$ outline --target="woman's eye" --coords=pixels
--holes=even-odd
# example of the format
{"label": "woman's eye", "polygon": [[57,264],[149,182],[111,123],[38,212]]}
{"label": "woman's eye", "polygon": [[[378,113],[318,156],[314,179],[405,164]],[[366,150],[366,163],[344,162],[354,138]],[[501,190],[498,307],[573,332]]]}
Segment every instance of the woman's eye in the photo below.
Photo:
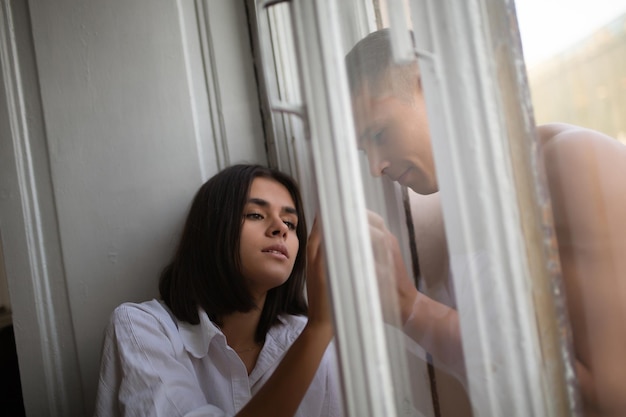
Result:
{"label": "woman's eye", "polygon": [[257,213],[249,213],[244,216],[248,219],[257,220],[262,220],[263,218],[263,216],[261,214]]}
{"label": "woman's eye", "polygon": [[284,225],[285,224],[288,226],[289,230],[294,230],[296,229],[296,225],[292,222],[288,221],[284,221]]}

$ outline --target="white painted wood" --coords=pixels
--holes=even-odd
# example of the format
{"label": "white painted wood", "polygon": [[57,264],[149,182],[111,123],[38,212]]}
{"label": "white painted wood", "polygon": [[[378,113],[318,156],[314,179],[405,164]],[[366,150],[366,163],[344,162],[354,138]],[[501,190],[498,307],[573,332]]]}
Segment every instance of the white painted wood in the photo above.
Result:
{"label": "white painted wood", "polygon": [[28,415],[78,415],[83,412],[82,393],[74,336],[63,278],[64,270],[61,257],[61,251],[44,136],[33,53],[27,11],[24,2],[3,1],[0,13],[0,58],[2,62],[2,83],[0,87],[0,128],[2,132],[0,143],[2,162],[0,166],[0,233],[13,312],[12,317],[18,353],[25,407]]}
{"label": "white painted wood", "polygon": [[[203,33],[210,32],[211,46],[212,53],[203,55],[208,90],[214,95],[211,99],[211,122],[215,131],[220,123],[214,113],[218,113],[223,120],[223,133],[215,135],[216,141],[221,138],[221,143],[215,143],[216,148],[225,155],[220,165],[225,165],[243,162],[260,163],[267,164],[266,150],[263,138],[263,131],[254,64],[254,57],[252,52],[245,5],[243,1],[203,0],[196,0],[196,3],[202,3],[206,27],[200,28]],[[190,0],[177,0],[184,4]]]}
{"label": "white painted wood", "polygon": [[349,103],[347,82],[343,61],[343,53],[336,45],[341,36],[338,5],[333,1],[321,0],[313,2],[293,2],[294,35],[299,61],[305,106],[306,122],[309,129],[315,182],[322,225],[326,238],[324,243],[329,276],[336,278],[329,280],[333,302],[338,347],[344,385],[344,403],[350,416],[396,416],[398,410],[392,382],[391,366],[386,342],[367,224],[363,188],[361,181]]}
{"label": "white painted wood", "polygon": [[[0,115],[1,176],[0,189],[0,226],[19,355],[25,401],[29,415],[90,415],[93,407],[104,327],[113,308],[123,301],[140,301],[156,296],[158,275],[172,251],[193,193],[204,180],[226,164],[244,161],[266,163],[260,114],[243,2],[135,0],[28,2],[4,0],[1,19],[2,84]],[[11,18],[20,22],[11,27]]]}

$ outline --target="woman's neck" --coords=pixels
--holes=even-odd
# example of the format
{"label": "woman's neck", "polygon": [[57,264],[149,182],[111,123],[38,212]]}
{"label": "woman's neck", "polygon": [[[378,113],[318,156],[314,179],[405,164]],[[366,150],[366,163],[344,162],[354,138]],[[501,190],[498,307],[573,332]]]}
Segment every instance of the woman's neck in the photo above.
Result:
{"label": "woman's neck", "polygon": [[226,338],[228,344],[237,354],[245,366],[249,375],[254,368],[263,345],[254,339],[259,322],[262,308],[256,308],[248,312],[235,312],[228,315],[222,319],[222,324],[221,329]]}
{"label": "woman's neck", "polygon": [[257,307],[247,312],[234,312],[227,315],[221,319],[221,329],[226,337],[228,345],[236,351],[250,348],[255,345],[255,335],[260,319],[261,313],[263,309],[265,298],[257,301]]}
{"label": "woman's neck", "polygon": [[232,347],[235,350],[245,349],[251,346],[255,343],[255,334],[260,318],[261,310],[255,309],[248,312],[235,312],[225,316],[222,320],[221,329],[226,337],[228,345]]}

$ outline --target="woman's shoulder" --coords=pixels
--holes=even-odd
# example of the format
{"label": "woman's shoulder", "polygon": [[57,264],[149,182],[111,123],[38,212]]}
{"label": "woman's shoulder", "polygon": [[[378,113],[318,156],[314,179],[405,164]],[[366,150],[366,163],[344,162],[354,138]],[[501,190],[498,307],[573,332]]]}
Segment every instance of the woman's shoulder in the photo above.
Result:
{"label": "woman's shoulder", "polygon": [[300,334],[305,326],[308,320],[306,316],[286,314],[282,314],[278,316],[279,323],[270,328],[268,335],[277,343],[285,348],[291,345]]}
{"label": "woman's shoulder", "polygon": [[303,329],[309,319],[305,316],[302,315],[284,314],[279,315],[279,320],[283,326],[287,326],[289,328],[297,330],[299,333]]}
{"label": "woman's shoulder", "polygon": [[153,300],[138,303],[134,302],[125,302],[117,306],[113,311],[110,318],[110,326],[116,327],[123,326],[130,326],[138,324],[145,325],[150,322],[161,325],[171,323],[172,326],[176,327],[175,320],[165,305],[160,301],[156,299],[151,299]]}
{"label": "woman's shoulder", "polygon": [[142,302],[124,302],[116,307],[113,312],[112,315],[131,314],[136,313],[141,314],[141,313],[157,315],[168,314],[165,305],[161,301],[156,299],[151,300]]}

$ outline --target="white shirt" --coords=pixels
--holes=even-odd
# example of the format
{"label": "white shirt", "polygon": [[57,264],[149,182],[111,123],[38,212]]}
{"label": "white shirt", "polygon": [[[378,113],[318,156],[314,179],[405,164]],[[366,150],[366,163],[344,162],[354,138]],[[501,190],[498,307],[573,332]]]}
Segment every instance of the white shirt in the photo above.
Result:
{"label": "white shirt", "polygon": [[[199,310],[201,323],[194,325],[177,320],[160,301],[153,300],[142,304],[125,303],[115,309],[106,332],[95,411],[95,417],[123,416],[214,417],[234,416],[259,390],[269,378],[306,323],[306,317],[285,315],[280,317],[280,323],[270,329],[253,371],[248,375],[246,367],[234,350],[228,346],[224,335],[203,310]],[[312,382],[295,415],[299,417],[331,417],[343,415],[335,351],[331,345],[327,350]]]}

